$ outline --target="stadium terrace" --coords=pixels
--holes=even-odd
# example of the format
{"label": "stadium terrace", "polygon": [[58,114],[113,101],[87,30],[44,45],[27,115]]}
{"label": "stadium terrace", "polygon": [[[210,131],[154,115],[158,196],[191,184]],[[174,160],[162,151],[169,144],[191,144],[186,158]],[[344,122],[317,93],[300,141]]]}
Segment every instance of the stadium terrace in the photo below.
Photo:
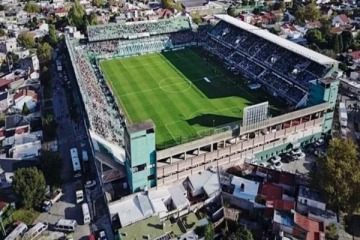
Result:
{"label": "stadium terrace", "polygon": [[[305,145],[330,133],[339,82],[336,77],[339,62],[227,15],[217,15],[218,22],[214,26],[196,27],[188,17],[182,16],[162,20],[94,26],[88,27],[88,43],[66,36],[68,50],[87,115],[89,133],[96,159],[114,171],[123,168],[125,173],[111,179],[126,181],[132,193],[144,189],[173,183],[210,168],[219,167],[223,169],[244,163],[245,160],[264,161],[287,150]],[[107,176],[106,170],[102,168],[103,176]]]}

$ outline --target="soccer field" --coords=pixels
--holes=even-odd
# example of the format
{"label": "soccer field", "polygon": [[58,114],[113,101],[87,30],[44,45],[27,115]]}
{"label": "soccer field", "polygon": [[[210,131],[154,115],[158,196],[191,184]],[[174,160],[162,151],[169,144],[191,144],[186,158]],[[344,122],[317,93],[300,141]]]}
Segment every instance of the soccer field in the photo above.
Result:
{"label": "soccer field", "polygon": [[179,144],[195,138],[199,138],[203,132],[214,127],[238,121],[242,118],[242,108],[260,102],[246,89],[242,89],[227,81],[225,73],[218,66],[206,61],[191,49],[177,51],[152,54],[140,56],[102,61],[101,66],[105,76],[124,111],[128,121],[133,123],[151,119],[156,125],[156,142],[158,147],[171,145],[171,143]]}

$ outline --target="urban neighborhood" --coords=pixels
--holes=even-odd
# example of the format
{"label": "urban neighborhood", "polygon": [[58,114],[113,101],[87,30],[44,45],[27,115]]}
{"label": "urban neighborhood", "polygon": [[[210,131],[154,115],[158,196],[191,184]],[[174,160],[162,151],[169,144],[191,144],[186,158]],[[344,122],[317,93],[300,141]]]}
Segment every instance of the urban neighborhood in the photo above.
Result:
{"label": "urban neighborhood", "polygon": [[101,0],[0,0],[0,239],[9,240],[61,239],[68,240],[201,240],[360,240],[360,2],[351,0],[337,1],[329,0]]}

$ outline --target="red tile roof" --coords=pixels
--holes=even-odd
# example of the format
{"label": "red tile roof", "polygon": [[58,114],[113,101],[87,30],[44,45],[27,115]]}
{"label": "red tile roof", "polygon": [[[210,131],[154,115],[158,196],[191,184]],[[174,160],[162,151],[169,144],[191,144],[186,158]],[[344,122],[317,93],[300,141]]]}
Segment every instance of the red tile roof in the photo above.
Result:
{"label": "red tile roof", "polygon": [[283,188],[280,186],[278,186],[268,182],[266,182],[262,185],[261,189],[260,194],[266,197],[267,200],[278,200],[282,199],[283,192]]}
{"label": "red tile roof", "polygon": [[360,58],[360,51],[355,51],[348,54],[352,55],[351,56],[353,60],[359,60]]}
{"label": "red tile roof", "polygon": [[336,33],[341,33],[343,31],[341,27],[334,27],[330,29],[330,32],[335,34]]}
{"label": "red tile roof", "polygon": [[0,80],[0,87],[5,87],[9,85],[12,81],[11,80],[1,79]]}
{"label": "red tile roof", "polygon": [[35,91],[26,89],[23,89],[21,90],[17,93],[15,94],[13,98],[15,99],[13,100],[16,100],[22,96],[31,96],[35,102],[36,100],[37,102],[38,98],[37,95]]}
{"label": "red tile roof", "polygon": [[294,186],[295,184],[295,175],[291,173],[289,173],[281,172],[279,179],[279,184],[283,184],[291,186]]}
{"label": "red tile roof", "polygon": [[298,213],[295,213],[294,216],[294,221],[296,224],[307,232],[307,236],[306,239],[309,240],[316,240],[320,239],[320,233],[324,232],[324,223],[310,219]]}
{"label": "red tile roof", "polygon": [[340,14],[342,15],[338,15],[338,16],[341,20],[343,22],[346,24],[350,22],[349,18],[344,14]]}
{"label": "red tile roof", "polygon": [[276,209],[274,210],[285,211],[289,211],[293,209],[295,209],[295,202],[293,201],[288,200],[284,200],[280,199],[281,200],[274,200],[266,201],[266,206],[269,207]]}
{"label": "red tile roof", "polygon": [[27,133],[29,129],[28,127],[24,127],[16,129],[15,133],[18,134],[20,134]]}

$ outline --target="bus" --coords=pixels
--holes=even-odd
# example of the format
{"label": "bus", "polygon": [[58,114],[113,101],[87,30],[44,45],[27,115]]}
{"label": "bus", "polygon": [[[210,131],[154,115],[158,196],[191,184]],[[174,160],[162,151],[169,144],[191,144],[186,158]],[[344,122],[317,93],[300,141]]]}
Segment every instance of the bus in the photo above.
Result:
{"label": "bus", "polygon": [[340,102],[339,105],[339,119],[341,127],[342,128],[347,128],[347,124],[348,118],[347,113],[346,106],[344,102]]}
{"label": "bus", "polygon": [[32,227],[29,231],[25,233],[22,239],[23,240],[32,240],[36,239],[45,232],[48,228],[48,223],[44,222],[40,222],[38,223]]}
{"label": "bus", "polygon": [[54,228],[55,230],[67,232],[73,232],[75,231],[77,227],[77,223],[76,220],[66,219],[61,219],[55,224]]}
{"label": "bus", "polygon": [[73,170],[75,174],[75,175],[80,174],[81,176],[81,166],[80,164],[78,152],[76,148],[71,148],[73,149],[70,149],[71,158],[72,160]]}
{"label": "bus", "polygon": [[82,205],[83,219],[84,225],[87,224],[89,224],[91,220],[89,210],[88,204],[87,203],[83,203]]}
{"label": "bus", "polygon": [[25,234],[28,229],[27,225],[25,223],[21,222],[15,227],[15,229],[4,239],[7,240],[20,240],[24,234]]}

